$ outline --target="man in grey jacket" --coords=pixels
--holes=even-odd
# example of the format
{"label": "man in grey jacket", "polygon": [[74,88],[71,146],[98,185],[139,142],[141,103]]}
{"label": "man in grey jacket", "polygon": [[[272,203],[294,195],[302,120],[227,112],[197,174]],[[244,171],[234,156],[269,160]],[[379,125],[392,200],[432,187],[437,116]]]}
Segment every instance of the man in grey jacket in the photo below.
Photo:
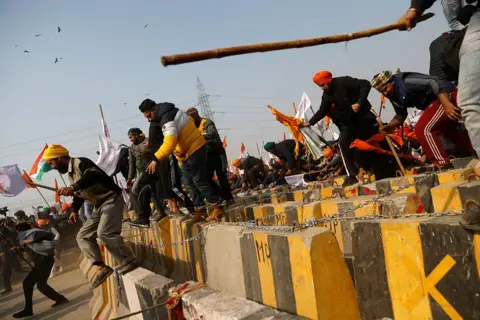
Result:
{"label": "man in grey jacket", "polygon": [[25,306],[23,310],[14,314],[13,318],[21,318],[28,317],[33,315],[33,303],[32,299],[34,286],[37,285],[38,290],[47,297],[56,303],[51,307],[55,307],[68,302],[69,300],[49,286],[47,282],[54,262],[54,245],[53,241],[54,237],[52,233],[41,229],[32,229],[28,223],[19,223],[16,227],[19,233],[19,242],[23,249],[31,254],[34,265],[32,269],[23,282],[23,287],[25,299]]}

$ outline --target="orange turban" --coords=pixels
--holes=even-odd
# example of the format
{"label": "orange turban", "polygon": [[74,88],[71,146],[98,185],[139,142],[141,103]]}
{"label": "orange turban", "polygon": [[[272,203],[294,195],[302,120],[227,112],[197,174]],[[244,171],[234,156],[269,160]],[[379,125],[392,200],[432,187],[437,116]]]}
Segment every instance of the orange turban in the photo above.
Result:
{"label": "orange turban", "polygon": [[321,71],[316,74],[315,74],[313,78],[313,82],[320,86],[324,85],[325,83],[329,83],[332,79],[332,73],[328,71]]}
{"label": "orange turban", "polygon": [[323,152],[323,156],[326,158],[331,158],[334,154],[333,150],[329,147],[328,147],[324,149]]}
{"label": "orange turban", "polygon": [[46,220],[41,219],[37,221],[37,225],[40,227],[42,227],[46,225]]}
{"label": "orange turban", "polygon": [[238,167],[241,163],[241,159],[236,159],[232,161],[232,165],[235,167]]}

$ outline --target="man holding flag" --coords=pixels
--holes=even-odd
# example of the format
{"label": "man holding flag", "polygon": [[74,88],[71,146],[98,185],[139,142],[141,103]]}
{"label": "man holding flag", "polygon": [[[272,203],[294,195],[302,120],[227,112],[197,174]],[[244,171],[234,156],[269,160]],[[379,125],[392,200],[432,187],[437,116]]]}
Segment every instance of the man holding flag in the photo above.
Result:
{"label": "man holding flag", "polygon": [[349,177],[345,180],[344,187],[358,182],[356,176],[358,173],[358,168],[354,162],[354,150],[350,149],[350,144],[357,138],[366,140],[378,132],[378,126],[375,115],[371,111],[372,106],[368,100],[368,97],[371,87],[369,80],[358,79],[347,76],[333,78],[332,73],[328,71],[320,71],[313,77],[313,81],[323,90],[322,101],[319,109],[310,120],[302,125],[304,127],[314,125],[326,116],[330,117],[340,131],[339,144],[344,163]]}

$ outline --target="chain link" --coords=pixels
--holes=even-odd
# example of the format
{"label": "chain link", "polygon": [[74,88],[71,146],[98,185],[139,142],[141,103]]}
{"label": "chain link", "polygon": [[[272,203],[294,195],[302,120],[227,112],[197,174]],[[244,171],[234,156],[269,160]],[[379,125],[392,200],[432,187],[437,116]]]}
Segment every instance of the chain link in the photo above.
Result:
{"label": "chain link", "polygon": [[[327,223],[340,222],[363,221],[369,221],[383,219],[391,219],[390,216],[378,214],[362,216],[358,217],[346,215],[377,201],[417,185],[441,173],[447,172],[455,169],[434,171],[425,175],[417,180],[400,187],[394,190],[389,190],[362,202],[356,206],[335,214],[317,219],[310,219],[292,226],[276,225],[264,225],[259,223],[268,220],[278,218],[288,213],[284,211],[256,219],[243,222],[218,222],[207,225],[194,237],[175,242],[169,243],[151,244],[150,247],[156,247],[160,248],[185,244],[202,238],[210,227],[219,225],[232,226],[238,226],[254,230],[289,232],[293,232]],[[464,214],[464,209],[460,210],[452,210],[443,212],[429,213],[407,214],[394,217],[395,218],[415,218],[453,216]],[[130,239],[148,232],[148,228],[143,233],[122,238],[127,242],[144,244]],[[334,195],[323,198],[320,197],[320,201],[324,201],[340,197],[338,193]],[[346,193],[359,186],[355,187],[343,192]],[[135,228],[132,227],[124,230],[124,232]],[[359,187],[376,182],[370,182]],[[289,192],[281,192],[281,194],[285,194]],[[303,204],[310,203],[317,200],[315,200]]]}

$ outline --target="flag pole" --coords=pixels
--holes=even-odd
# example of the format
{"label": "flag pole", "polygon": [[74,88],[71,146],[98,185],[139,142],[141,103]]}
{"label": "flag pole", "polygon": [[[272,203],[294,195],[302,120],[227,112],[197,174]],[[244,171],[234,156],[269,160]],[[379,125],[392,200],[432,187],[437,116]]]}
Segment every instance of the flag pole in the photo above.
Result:
{"label": "flag pole", "polygon": [[[38,188],[36,184],[32,183],[30,183],[26,181],[27,184],[33,186],[38,192],[49,208],[50,206],[46,199],[39,189]],[[24,175],[25,175],[29,176],[28,175],[24,169],[23,171]]]}
{"label": "flag pole", "polygon": [[66,187],[68,187],[62,175],[59,173],[59,175],[65,186]]}

